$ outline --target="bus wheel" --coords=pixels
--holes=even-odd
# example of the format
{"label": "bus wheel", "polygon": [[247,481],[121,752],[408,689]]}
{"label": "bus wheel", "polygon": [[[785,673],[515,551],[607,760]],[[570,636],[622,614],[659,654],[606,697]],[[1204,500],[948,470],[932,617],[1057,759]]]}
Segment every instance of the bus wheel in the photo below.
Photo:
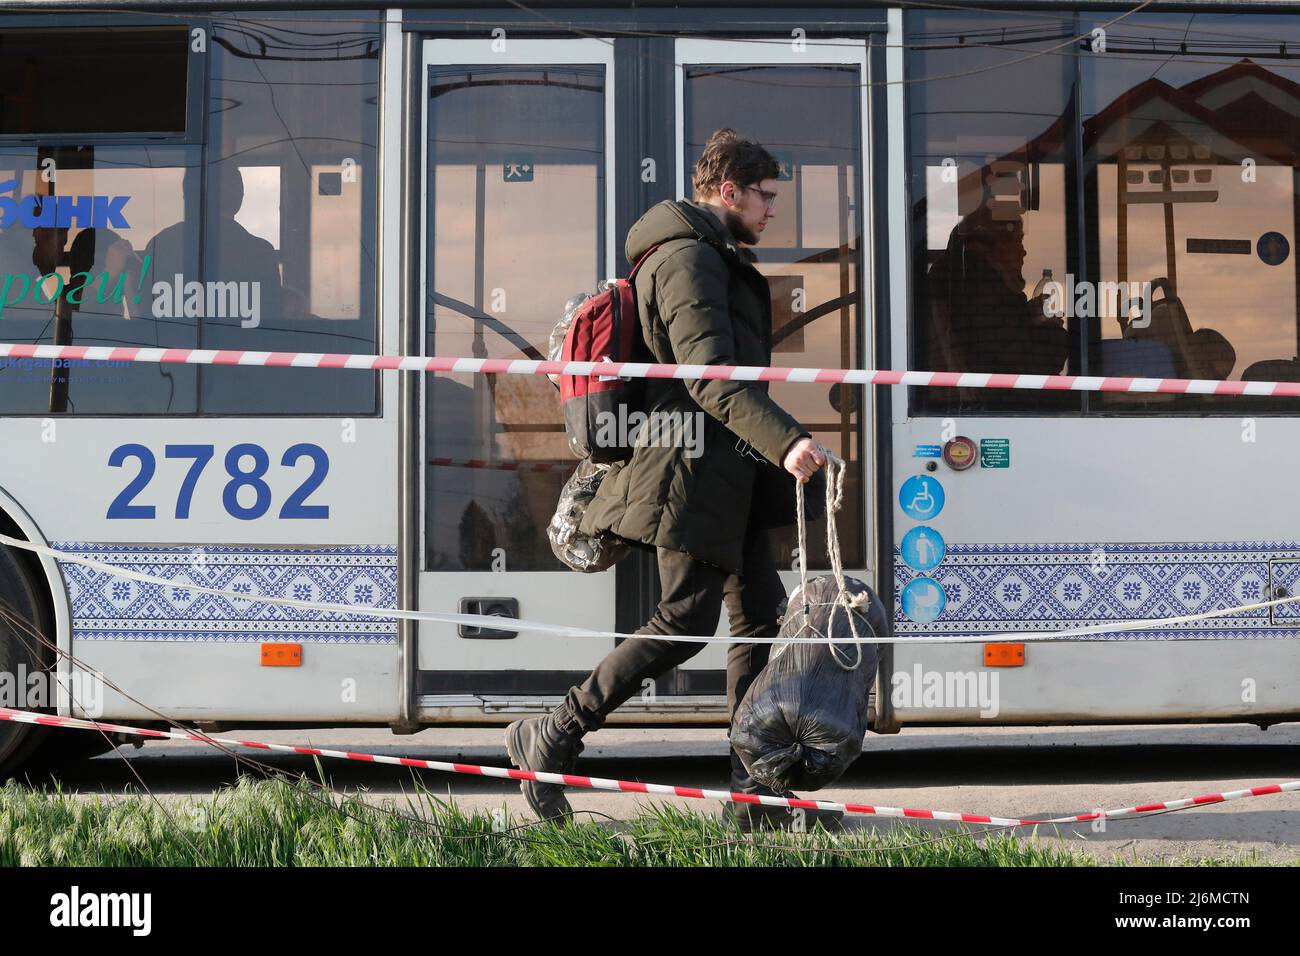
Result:
{"label": "bus wheel", "polygon": [[[54,655],[33,636],[16,627],[4,616],[0,616],[0,706],[23,709],[29,675],[42,671]],[[53,630],[45,604],[30,576],[11,548],[0,546],[0,600],[7,615],[27,622],[43,635],[52,636]],[[12,776],[46,740],[49,730],[28,724],[0,721],[0,782]]]}
{"label": "bus wheel", "polygon": [[21,771],[17,774],[18,778],[32,785],[40,785],[49,778],[58,779],[63,771],[74,771],[81,762],[113,750],[116,744],[99,731],[38,728],[47,734],[26,760]]}

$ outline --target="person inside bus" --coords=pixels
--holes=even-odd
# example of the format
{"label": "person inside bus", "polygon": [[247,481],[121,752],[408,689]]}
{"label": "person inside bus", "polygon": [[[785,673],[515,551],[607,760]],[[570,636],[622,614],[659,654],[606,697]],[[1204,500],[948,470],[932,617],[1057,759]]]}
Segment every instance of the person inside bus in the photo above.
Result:
{"label": "person inside bus", "polygon": [[[41,275],[48,275],[65,266],[69,276],[62,295],[71,305],[74,314],[107,318],[129,318],[133,309],[131,297],[137,294],[141,280],[141,260],[128,240],[118,233],[105,227],[80,228],[69,245],[70,229],[65,226],[34,227],[32,261]],[[95,334],[104,334],[100,329]]]}
{"label": "person inside bus", "polygon": [[1187,344],[1189,369],[1188,374],[1212,380],[1225,380],[1230,377],[1237,361],[1237,356],[1234,348],[1222,334],[1212,328],[1201,328],[1192,333]]}
{"label": "person inside bus", "polygon": [[[280,255],[270,242],[253,234],[235,219],[245,199],[244,179],[238,166],[229,161],[221,161],[209,166],[206,188],[212,200],[207,205],[204,280],[220,282],[259,282],[259,309],[262,319],[281,316],[282,294],[279,266]],[[181,283],[200,279],[195,273],[198,258],[195,246],[196,231],[193,225],[183,220],[163,229],[149,241],[144,254],[149,257],[150,287],[155,282],[175,283],[175,275],[182,275]],[[239,317],[226,318],[235,325],[239,323]],[[222,321],[223,317],[211,315],[208,320]],[[186,176],[186,185],[192,184],[191,177]]]}
{"label": "person inside bus", "polygon": [[112,230],[103,227],[81,229],[70,245],[68,257],[71,275],[86,271],[90,276],[76,309],[84,316],[92,315],[105,318],[129,318],[148,311],[132,301],[133,296],[140,294],[144,307],[148,305],[148,288],[143,287],[147,277],[141,277],[142,261],[128,240]]}
{"label": "person inside bus", "polygon": [[985,203],[961,220],[952,230],[946,247],[930,269],[927,282],[933,317],[929,339],[928,370],[1010,373],[1060,374],[1068,356],[1069,342],[1063,319],[1044,314],[1045,294],[1029,300],[1024,292],[1023,268],[1026,257],[1023,221],[1019,214],[1006,218],[998,217],[991,206]]}
{"label": "person inside bus", "polygon": [[[119,317],[124,317],[123,300],[134,292],[134,284],[129,291],[126,287],[138,277],[138,258],[130,244],[123,236],[107,228],[80,228],[69,247],[70,227],[53,225],[25,228],[16,221],[0,231],[0,272],[14,277],[7,295],[15,300],[5,304],[6,311],[19,317],[47,317],[52,310],[38,302],[37,287],[39,277],[53,274],[61,267],[66,267],[72,276],[81,271],[91,274],[84,293],[74,293],[70,302],[79,298],[73,309],[86,313],[93,312]],[[22,184],[25,178],[21,171],[5,178],[3,193],[16,209],[23,196]],[[49,211],[56,197],[45,196],[35,211]],[[50,299],[56,292],[46,285],[39,294]],[[74,282],[70,277],[60,288],[65,296]],[[122,279],[122,292],[114,297],[113,291]]]}

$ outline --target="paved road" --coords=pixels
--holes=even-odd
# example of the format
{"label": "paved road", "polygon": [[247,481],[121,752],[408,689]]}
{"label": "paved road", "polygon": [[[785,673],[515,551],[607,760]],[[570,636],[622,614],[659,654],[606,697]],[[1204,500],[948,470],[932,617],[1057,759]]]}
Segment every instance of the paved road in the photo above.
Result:
{"label": "paved road", "polygon": [[[1171,727],[906,729],[896,736],[868,736],[864,756],[835,786],[817,794],[824,799],[1030,818],[1044,818],[1300,779],[1300,724],[1286,724],[1262,732],[1254,726],[1210,725]],[[1231,857],[1256,851],[1260,860],[1281,863],[1300,861],[1300,793],[1287,793],[1130,820],[1108,821],[1103,833],[1085,824],[1062,830],[1061,842],[1106,858],[1116,855],[1174,859],[1204,856]],[[578,771],[599,776],[725,789],[727,779],[726,742],[723,730],[606,729],[589,736]],[[240,731],[225,736],[507,766],[500,729],[431,729],[410,737],[395,737],[386,730],[339,729],[294,731]],[[123,751],[154,793],[179,798],[206,794],[235,779],[234,760],[193,743],[161,742]],[[466,810],[508,806],[514,817],[530,814],[516,784],[506,781],[424,772],[425,783],[437,793],[449,793]],[[334,787],[368,790],[368,800],[384,800],[410,789],[412,771],[366,764],[326,762]],[[83,792],[119,792],[136,781],[119,757],[109,753],[63,775],[64,786]],[[662,800],[715,814],[718,803],[588,791],[571,791],[573,807],[626,818],[647,800]],[[277,767],[313,773],[310,758],[249,753]],[[891,827],[890,819],[857,817],[852,826]],[[932,831],[954,825],[920,823]]]}

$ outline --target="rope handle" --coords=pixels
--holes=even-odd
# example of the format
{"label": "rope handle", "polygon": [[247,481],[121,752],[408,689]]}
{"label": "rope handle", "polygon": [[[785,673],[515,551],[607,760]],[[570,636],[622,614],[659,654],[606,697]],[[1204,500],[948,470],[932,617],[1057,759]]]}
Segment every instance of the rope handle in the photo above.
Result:
{"label": "rope handle", "polygon": [[[832,573],[837,585],[837,594],[832,602],[827,624],[827,633],[819,636],[826,638],[833,660],[843,669],[853,671],[861,665],[863,658],[860,638],[854,614],[870,601],[870,595],[866,592],[854,594],[848,590],[844,577],[835,516],[842,506],[844,477],[847,469],[847,463],[825,447],[818,445],[825,458],[827,474],[825,484],[827,549]],[[807,597],[807,536],[804,503],[805,496],[804,483],[796,479],[796,509],[800,582],[799,595],[803,600],[804,622],[793,637],[798,638],[806,627],[815,631],[809,621],[811,605]],[[842,652],[832,638],[834,616],[837,608],[842,608],[848,617],[857,659],[849,666],[841,657]]]}

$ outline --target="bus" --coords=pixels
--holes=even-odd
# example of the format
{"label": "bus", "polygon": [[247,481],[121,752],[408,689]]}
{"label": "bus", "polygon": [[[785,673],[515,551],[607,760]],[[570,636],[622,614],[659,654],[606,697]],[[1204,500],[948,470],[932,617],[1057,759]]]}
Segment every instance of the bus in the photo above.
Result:
{"label": "bus", "polygon": [[[773,365],[1299,381],[1300,3],[966,3],[583,2],[199,3],[100,2],[0,2],[0,342],[538,359],[569,297],[627,269],[623,237],[653,203],[690,195],[689,172],[711,131],[729,125],[766,145],[781,164],[778,210],[755,253],[773,301]],[[0,671],[59,675],[47,701],[24,700],[16,678],[1,705],[82,714],[69,685],[78,667],[104,677],[95,717],[153,726],[170,719],[201,727],[368,725],[407,735],[433,725],[496,725],[553,707],[614,642],[510,630],[511,618],[630,633],[651,615],[659,594],[653,556],[636,550],[604,573],[575,574],[553,557],[545,530],[573,467],[553,386],[542,377],[5,358],[0,364],[0,533],[167,583],[166,587],[15,547],[0,548]],[[1290,721],[1300,718],[1300,607],[1284,603],[1202,620],[1196,615],[1286,598],[1300,586],[1299,403],[1278,397],[774,383],[770,393],[849,466],[838,531],[846,571],[879,592],[904,643],[883,646],[869,719],[876,734],[912,726]],[[713,644],[614,713],[613,724],[726,726],[724,646]],[[194,587],[352,607],[496,615],[500,628],[392,619],[216,597]],[[42,727],[0,724],[0,767],[9,773],[53,741]],[[1146,619],[1161,625],[1086,641],[1016,642],[1017,635]],[[788,586],[798,581],[793,528],[770,534]],[[828,568],[820,522],[810,527],[809,567]]]}

